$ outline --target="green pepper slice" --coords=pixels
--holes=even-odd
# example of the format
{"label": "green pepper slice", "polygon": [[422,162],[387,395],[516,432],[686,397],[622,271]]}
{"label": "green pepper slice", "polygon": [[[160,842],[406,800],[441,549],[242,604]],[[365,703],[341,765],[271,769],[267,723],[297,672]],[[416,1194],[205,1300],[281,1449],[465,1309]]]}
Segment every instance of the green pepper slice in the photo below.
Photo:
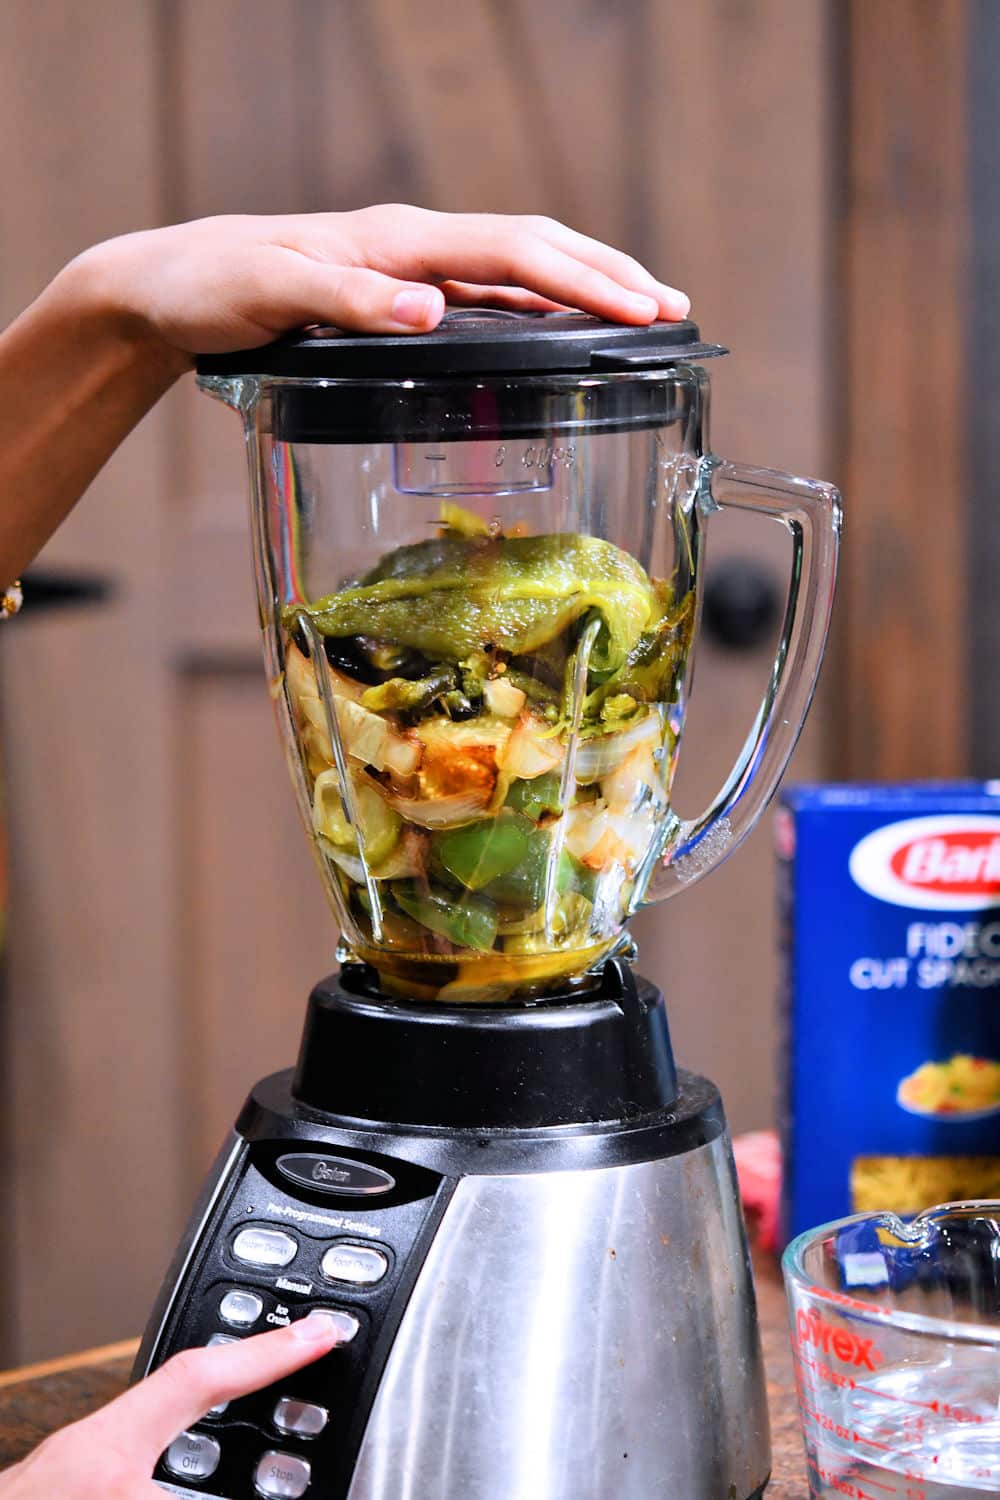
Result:
{"label": "green pepper slice", "polygon": [[534,828],[532,823],[514,812],[502,813],[498,816],[472,823],[437,834],[432,838],[432,857],[464,888],[475,891],[485,888],[508,874],[526,858]]}
{"label": "green pepper slice", "polygon": [[396,881],[390,887],[393,897],[402,910],[422,926],[444,937],[459,947],[487,953],[492,949],[496,940],[498,927],[496,909],[492,902],[481,897],[469,894],[457,896],[439,891],[416,881]]}
{"label": "green pepper slice", "polygon": [[551,771],[529,780],[519,779],[512,782],[504,804],[535,822],[547,814],[558,815],[561,810],[561,771]]}
{"label": "green pepper slice", "polygon": [[330,637],[368,635],[417,649],[434,660],[458,662],[490,646],[521,656],[539,650],[592,610],[600,616],[603,625],[590,657],[594,671],[615,672],[661,613],[658,597],[645,571],[635,559],[605,539],[575,534],[556,534],[519,538],[468,537],[448,531],[444,536],[399,548],[385,556],[357,587],[346,588],[306,607],[319,632]]}

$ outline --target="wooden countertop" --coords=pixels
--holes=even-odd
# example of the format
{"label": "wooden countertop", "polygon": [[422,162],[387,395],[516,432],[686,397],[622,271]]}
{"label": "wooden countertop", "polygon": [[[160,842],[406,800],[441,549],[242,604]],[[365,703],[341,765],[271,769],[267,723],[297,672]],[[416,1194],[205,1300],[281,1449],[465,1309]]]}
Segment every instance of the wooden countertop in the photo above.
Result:
{"label": "wooden countertop", "polygon": [[[0,1374],[0,1470],[21,1458],[50,1432],[91,1412],[124,1390],[136,1345],[129,1342],[32,1367]],[[793,1372],[788,1339],[784,1298],[777,1267],[772,1260],[757,1260],[757,1284],[772,1425],[773,1469],[766,1500],[807,1500],[808,1493],[801,1439],[796,1415]]]}

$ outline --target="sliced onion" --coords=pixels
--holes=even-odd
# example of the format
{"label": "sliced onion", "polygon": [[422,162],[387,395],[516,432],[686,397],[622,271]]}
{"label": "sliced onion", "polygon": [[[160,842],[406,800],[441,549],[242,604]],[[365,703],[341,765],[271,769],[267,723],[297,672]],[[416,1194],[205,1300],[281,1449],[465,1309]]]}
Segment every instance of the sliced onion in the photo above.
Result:
{"label": "sliced onion", "polygon": [[654,761],[651,744],[644,742],[637,746],[610,772],[601,779],[601,793],[613,814],[627,814],[633,812],[643,798],[661,806],[666,802],[666,794]]}
{"label": "sliced onion", "polygon": [[606,804],[600,799],[594,802],[582,804],[572,808],[564,815],[565,829],[565,846],[577,859],[584,860],[603,836],[608,826]]}
{"label": "sliced onion", "polygon": [[524,707],[527,694],[502,677],[486,680],[483,685],[483,694],[488,710],[499,717],[509,719],[515,719]]}
{"label": "sliced onion", "polygon": [[624,815],[608,814],[614,836],[625,849],[630,862],[635,863],[645,856],[655,836],[655,830],[660,820],[658,816],[651,808],[641,812]]}
{"label": "sliced onion", "polygon": [[365,882],[364,868],[361,859],[355,854],[351,854],[338,848],[329,840],[325,836],[319,835],[316,840],[323,853],[343,871],[355,885],[364,886]]}
{"label": "sliced onion", "polygon": [[[444,718],[424,720],[411,733],[422,752],[419,773],[419,803],[462,801],[473,798],[476,806],[485,807],[490,803],[497,784],[499,763],[503,746],[512,733],[508,726],[495,719],[478,719],[457,723]],[[428,826],[439,826],[421,819]]]}
{"label": "sliced onion", "polygon": [[410,879],[420,877],[425,873],[426,863],[426,838],[413,828],[404,828],[401,836],[395,847],[382,862],[371,867],[371,872],[374,877],[380,880]]}
{"label": "sliced onion", "polygon": [[634,866],[645,854],[653,838],[657,817],[652,809],[643,814],[623,815],[612,813],[602,800],[572,808],[566,816],[566,830],[565,847],[587,867],[596,870],[606,870],[615,864]]}
{"label": "sliced onion", "polygon": [[477,820],[485,814],[491,801],[492,787],[478,791],[426,798],[417,798],[401,796],[383,789],[385,800],[408,822],[431,829],[455,826]]}
{"label": "sliced onion", "polygon": [[415,773],[420,763],[421,747],[415,740],[398,734],[390,723],[380,716],[353,702],[340,700],[337,705],[338,720],[346,751],[353,759],[400,777],[408,777]]}
{"label": "sliced onion", "polygon": [[467,749],[474,751],[484,748],[489,748],[497,752],[507,743],[511,735],[510,726],[482,717],[456,723],[444,716],[424,719],[412,732],[423,744],[426,756],[446,758]]}
{"label": "sliced onion", "polygon": [[563,762],[564,746],[545,723],[533,715],[523,712],[510,737],[503,754],[502,769],[507,776],[518,779],[531,779],[556,769]]}
{"label": "sliced onion", "polygon": [[648,743],[651,748],[659,748],[663,741],[664,731],[659,715],[654,712],[645,715],[636,723],[625,729],[580,742],[577,752],[575,770],[577,780],[584,783],[600,780],[616,767],[639,746]]}
{"label": "sliced onion", "polygon": [[[285,670],[291,696],[297,704],[308,698],[319,700],[319,690],[313,662],[291,642],[286,651]],[[359,702],[365,689],[363,685],[326,663],[326,672],[336,697]]]}
{"label": "sliced onion", "polygon": [[[405,830],[397,846],[380,865],[371,867],[372,876],[379,880],[388,880],[417,878],[425,873],[426,863],[423,837],[413,829]],[[321,833],[317,838],[317,842],[324,853],[344,871],[355,885],[365,886],[364,866],[359,856],[339,847]]]}

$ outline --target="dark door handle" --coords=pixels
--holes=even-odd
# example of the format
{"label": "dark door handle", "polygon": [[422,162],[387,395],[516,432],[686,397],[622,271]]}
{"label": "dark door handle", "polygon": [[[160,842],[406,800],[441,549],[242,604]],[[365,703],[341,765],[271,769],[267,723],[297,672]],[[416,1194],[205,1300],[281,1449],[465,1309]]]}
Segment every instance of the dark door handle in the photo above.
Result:
{"label": "dark door handle", "polygon": [[31,568],[22,577],[24,602],[21,613],[34,613],[55,608],[105,603],[115,591],[115,583],[109,576],[81,571]]}
{"label": "dark door handle", "polygon": [[781,604],[779,590],[770,571],[753,559],[732,558],[720,563],[709,575],[705,588],[703,608],[703,622],[710,639],[717,645],[736,650],[750,650],[764,643],[777,626]]}

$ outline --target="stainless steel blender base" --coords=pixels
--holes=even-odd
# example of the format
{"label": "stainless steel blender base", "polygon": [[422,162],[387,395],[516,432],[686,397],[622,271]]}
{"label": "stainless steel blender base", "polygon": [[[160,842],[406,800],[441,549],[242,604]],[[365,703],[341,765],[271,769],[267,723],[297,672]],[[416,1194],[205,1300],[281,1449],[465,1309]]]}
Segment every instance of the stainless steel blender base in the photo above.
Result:
{"label": "stainless steel blender base", "polygon": [[752,1286],[727,1136],[678,1157],[603,1170],[463,1179],[456,1188],[419,1276],[387,1361],[361,1447],[348,1500],[721,1500],[762,1494],[770,1466],[766,1401]]}
{"label": "stainless steel blender base", "polygon": [[[355,1335],[316,1364],[197,1423],[193,1439],[207,1459],[205,1492],[231,1500],[278,1492],[289,1475],[306,1500],[750,1500],[762,1491],[770,1466],[766,1400],[751,1273],[730,1147],[719,1095],[709,1081],[673,1068],[660,993],[625,970],[608,968],[603,991],[589,998],[484,1014],[369,999],[357,973],[323,980],[313,992],[299,1069],[259,1081],[249,1097],[170,1271],[136,1363],[139,1377],[174,1353],[230,1331],[225,1303],[237,1291],[257,1312],[244,1331],[304,1316],[316,1305],[348,1313]],[[318,1436],[287,1434],[279,1410],[288,1399],[305,1403],[319,1424]],[[167,1454],[155,1474],[171,1493],[189,1493]],[[258,1485],[262,1466],[283,1465],[278,1488]]]}

